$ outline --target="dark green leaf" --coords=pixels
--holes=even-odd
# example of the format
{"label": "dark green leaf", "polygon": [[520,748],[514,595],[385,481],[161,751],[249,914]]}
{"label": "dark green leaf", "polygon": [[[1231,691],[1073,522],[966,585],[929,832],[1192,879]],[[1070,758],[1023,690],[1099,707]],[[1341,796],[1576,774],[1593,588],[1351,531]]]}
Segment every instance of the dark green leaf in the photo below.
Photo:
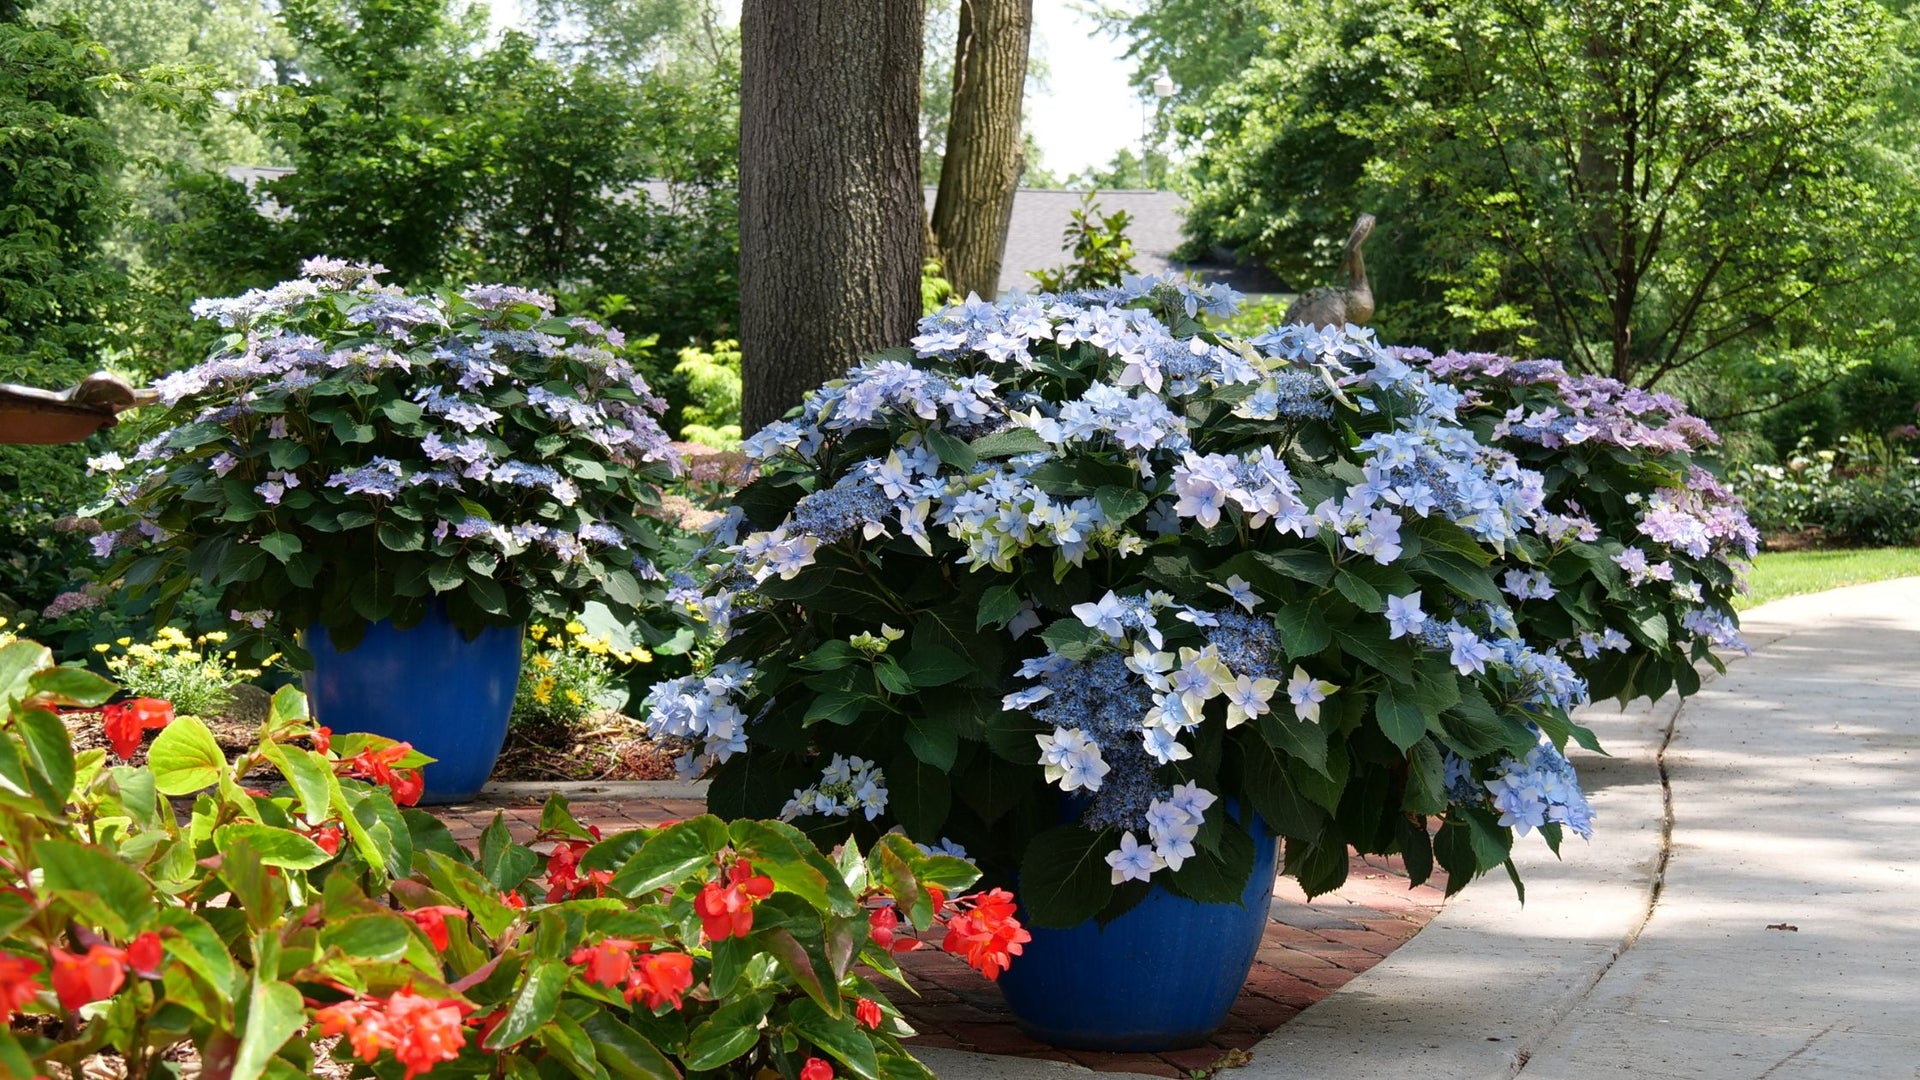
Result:
{"label": "dark green leaf", "polygon": [[1095,497],[1107,521],[1116,528],[1145,509],[1149,501],[1148,495],[1136,485],[1116,486],[1109,485],[1097,489]]}
{"label": "dark green leaf", "polygon": [[1029,843],[1021,864],[1018,895],[1036,927],[1068,928],[1089,920],[1107,905],[1113,890],[1105,855],[1117,846],[1111,831],[1094,832],[1074,825],[1059,825],[1040,833]]}
{"label": "dark green leaf", "polygon": [[1017,589],[1011,583],[991,587],[983,593],[979,605],[975,630],[988,627],[1003,628],[1022,610],[1024,603]]}
{"label": "dark green leaf", "polygon": [[1383,733],[1402,751],[1406,751],[1424,738],[1429,718],[1418,703],[1405,690],[1389,685],[1382,688],[1374,702],[1375,718]]}
{"label": "dark green leaf", "polygon": [[759,1026],[773,1004],[773,993],[764,990],[756,993],[740,995],[722,1005],[691,1033],[684,1062],[688,1071],[709,1071],[734,1060],[756,1045],[760,1038]]}
{"label": "dark green leaf", "polygon": [[1048,444],[1031,428],[1018,427],[982,437],[973,441],[970,446],[979,459],[990,459],[1012,457],[1024,454],[1044,452],[1049,449]]}
{"label": "dark green leaf", "polygon": [[978,455],[974,447],[938,428],[929,428],[923,434],[927,444],[943,463],[963,473],[971,471],[977,463]]}
{"label": "dark green leaf", "polygon": [[973,665],[955,652],[937,644],[923,643],[914,646],[900,662],[902,669],[915,687],[924,688],[943,686],[973,674]]}
{"label": "dark green leaf", "polygon": [[293,556],[303,550],[303,544],[299,537],[286,532],[275,532],[267,535],[259,540],[259,546],[277,559],[283,564],[287,564]]}
{"label": "dark green leaf", "polygon": [[680,1073],[653,1043],[603,1009],[596,1008],[582,1017],[580,1023],[594,1044],[598,1058],[612,1076],[628,1080],[679,1080]]}
{"label": "dark green leaf", "polygon": [[952,726],[937,719],[917,714],[908,714],[903,735],[905,743],[920,761],[943,772],[952,768],[958,751],[959,739]]}
{"label": "dark green leaf", "polygon": [[1332,640],[1331,630],[1325,618],[1325,610],[1319,601],[1305,599],[1281,605],[1275,613],[1275,621],[1281,635],[1281,642],[1289,659],[1298,660],[1316,655],[1325,650]]}

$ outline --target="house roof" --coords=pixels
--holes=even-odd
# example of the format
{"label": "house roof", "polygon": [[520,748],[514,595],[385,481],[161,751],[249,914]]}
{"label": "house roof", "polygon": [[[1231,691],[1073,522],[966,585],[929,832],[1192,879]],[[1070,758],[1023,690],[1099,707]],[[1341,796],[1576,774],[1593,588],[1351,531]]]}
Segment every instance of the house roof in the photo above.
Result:
{"label": "house roof", "polygon": [[[1124,211],[1131,219],[1125,233],[1133,246],[1135,267],[1140,273],[1192,272],[1208,283],[1223,282],[1243,293],[1259,295],[1290,292],[1286,284],[1257,266],[1222,257],[1187,263],[1173,257],[1184,241],[1185,198],[1175,192],[1147,190],[1112,190],[1093,193],[1094,204],[1103,215]],[[1034,271],[1063,267],[1071,259],[1063,240],[1085,193],[1077,190],[1022,188],[1016,191],[997,291],[1035,288]],[[236,166],[226,169],[227,175],[251,189],[292,172],[291,168]],[[665,206],[675,205],[671,184],[651,180],[638,186],[650,201]],[[286,212],[263,195],[261,211],[271,217]],[[930,186],[924,189],[925,205],[930,213],[938,190]]]}
{"label": "house roof", "polygon": [[[1148,274],[1189,271],[1208,282],[1224,282],[1242,293],[1267,294],[1289,291],[1282,282],[1255,266],[1210,259],[1195,264],[1174,259],[1174,253],[1184,242],[1185,199],[1175,192],[1144,190],[1116,190],[1094,192],[1094,203],[1102,215],[1124,211],[1132,218],[1125,232],[1134,250],[1134,264],[1139,272]],[[1063,267],[1071,258],[1062,240],[1086,192],[1070,190],[1023,188],[1016,191],[998,289],[1034,289],[1033,271]],[[930,187],[925,189],[926,203],[930,211],[937,191]]]}

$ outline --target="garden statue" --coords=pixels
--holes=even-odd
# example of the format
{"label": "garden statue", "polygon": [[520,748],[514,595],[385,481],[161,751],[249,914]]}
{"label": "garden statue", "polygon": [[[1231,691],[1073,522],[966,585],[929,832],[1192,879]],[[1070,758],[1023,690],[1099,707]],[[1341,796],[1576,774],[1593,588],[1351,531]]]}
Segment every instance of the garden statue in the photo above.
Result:
{"label": "garden statue", "polygon": [[1346,325],[1365,325],[1376,310],[1362,258],[1362,246],[1377,222],[1373,215],[1363,213],[1358,218],[1346,243],[1343,265],[1347,278],[1346,286],[1328,286],[1309,290],[1296,298],[1286,311],[1281,321],[1283,325],[1303,324],[1325,329],[1337,329]]}
{"label": "garden statue", "polygon": [[79,442],[103,428],[115,426],[120,411],[156,400],[152,389],[135,390],[120,379],[105,372],[96,372],[69,389],[57,392],[11,384],[0,384],[0,444],[54,445]]}

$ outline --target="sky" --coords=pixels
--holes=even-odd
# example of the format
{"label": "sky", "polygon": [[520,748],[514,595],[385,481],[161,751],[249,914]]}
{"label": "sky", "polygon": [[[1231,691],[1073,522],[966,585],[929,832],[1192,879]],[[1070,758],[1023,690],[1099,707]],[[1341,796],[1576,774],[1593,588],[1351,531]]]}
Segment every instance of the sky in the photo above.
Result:
{"label": "sky", "polygon": [[[1126,84],[1132,63],[1123,59],[1126,44],[1098,33],[1091,19],[1078,11],[1078,0],[1034,0],[1035,24],[1031,54],[1049,68],[1044,92],[1029,94],[1025,109],[1045,166],[1062,178],[1093,165],[1105,165],[1122,146],[1138,147],[1143,125],[1142,101]],[[495,29],[516,25],[520,18],[520,0],[490,0]],[[737,12],[737,2],[726,5]]]}

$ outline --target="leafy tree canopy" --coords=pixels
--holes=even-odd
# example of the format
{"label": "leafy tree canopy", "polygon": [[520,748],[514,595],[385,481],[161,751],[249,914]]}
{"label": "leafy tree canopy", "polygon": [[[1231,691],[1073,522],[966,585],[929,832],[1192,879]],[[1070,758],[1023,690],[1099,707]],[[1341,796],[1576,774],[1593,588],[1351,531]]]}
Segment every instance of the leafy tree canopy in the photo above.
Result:
{"label": "leafy tree canopy", "polygon": [[1838,0],[1726,6],[1699,0],[1612,0],[1574,5],[1538,0],[1469,0],[1440,6],[1345,0],[1320,5],[1230,4],[1206,20],[1184,0],[1155,0],[1123,27],[1146,36],[1134,48],[1148,79],[1162,62],[1181,86],[1174,126],[1191,153],[1195,242],[1233,246],[1290,279],[1311,283],[1323,276],[1357,209],[1381,215],[1375,282],[1384,332],[1399,339],[1562,356],[1574,367],[1651,386],[1708,357],[1726,357],[1757,341],[1816,336],[1824,324],[1857,322],[1858,282],[1900,268],[1914,231],[1912,172],[1879,141],[1896,78],[1914,55],[1903,25],[1877,5]]}

